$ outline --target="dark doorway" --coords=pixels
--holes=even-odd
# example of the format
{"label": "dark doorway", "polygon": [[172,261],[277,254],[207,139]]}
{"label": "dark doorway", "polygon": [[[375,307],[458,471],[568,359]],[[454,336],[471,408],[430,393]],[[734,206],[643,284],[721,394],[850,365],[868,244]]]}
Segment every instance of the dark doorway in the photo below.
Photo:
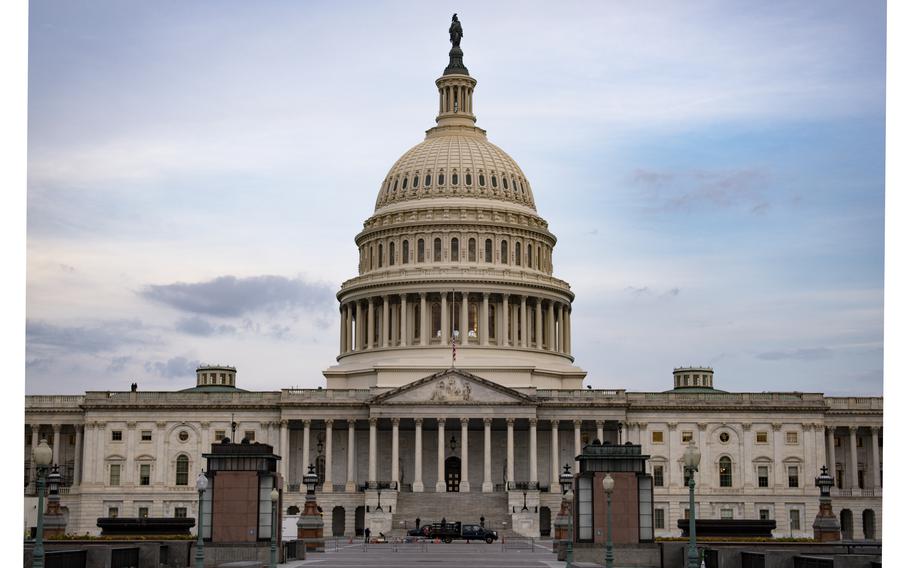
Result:
{"label": "dark doorway", "polygon": [[864,538],[868,540],[875,540],[875,512],[870,509],[864,510],[862,515],[863,525],[863,530]]}
{"label": "dark doorway", "polygon": [[364,528],[365,510],[364,506],[358,506],[355,510],[355,536],[363,536]]}
{"label": "dark doorway", "polygon": [[842,537],[842,540],[853,540],[853,518],[852,511],[848,509],[842,509],[840,515],[840,521]]}
{"label": "dark doorway", "polygon": [[549,507],[541,507],[540,510],[539,520],[540,532],[541,537],[546,537],[550,536],[551,532],[551,511]]}
{"label": "dark doorway", "polygon": [[332,536],[344,536],[345,526],[345,507],[337,506],[333,508],[332,515]]}
{"label": "dark doorway", "polygon": [[453,457],[446,458],[445,463],[445,470],[444,470],[447,492],[459,492],[460,480],[461,461],[459,457]]}

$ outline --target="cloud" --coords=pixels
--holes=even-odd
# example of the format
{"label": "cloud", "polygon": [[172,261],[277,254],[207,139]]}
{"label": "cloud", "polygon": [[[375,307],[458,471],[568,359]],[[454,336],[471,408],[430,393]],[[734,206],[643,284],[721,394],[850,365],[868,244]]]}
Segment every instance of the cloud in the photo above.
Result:
{"label": "cloud", "polygon": [[703,170],[674,172],[637,169],[632,173],[632,183],[643,188],[667,210],[686,210],[702,206],[711,206],[725,208],[741,205],[746,205],[753,214],[760,214],[766,212],[770,205],[760,191],[767,185],[768,175],[765,171],[754,168],[724,171],[711,171]]}
{"label": "cloud", "polygon": [[823,347],[799,349],[785,351],[774,351],[759,353],[756,357],[763,360],[791,360],[812,361],[826,359],[830,359],[833,354],[831,349]]}
{"label": "cloud", "polygon": [[[179,283],[146,286],[140,293],[144,298],[164,304],[181,311],[223,317],[234,317],[261,310],[272,311],[299,307],[308,310],[328,309],[334,305],[334,297],[330,287],[326,284],[308,282],[301,279],[291,279],[281,276],[265,275],[255,277],[239,278],[232,276],[222,276],[206,282],[194,283]],[[200,330],[198,323],[195,330]]]}
{"label": "cloud", "polygon": [[111,373],[119,373],[123,371],[128,363],[132,361],[132,357],[128,356],[118,356],[111,359],[110,363],[107,368],[107,371]]}
{"label": "cloud", "polygon": [[166,378],[172,378],[194,376],[196,370],[201,362],[197,360],[189,360],[181,356],[169,358],[166,362],[147,362],[144,366],[146,372],[155,373]]}
{"label": "cloud", "polygon": [[192,335],[207,337],[215,335],[228,335],[236,332],[236,327],[229,325],[214,325],[207,320],[197,316],[193,316],[179,319],[175,326],[178,331]]}
{"label": "cloud", "polygon": [[105,321],[94,327],[80,326],[59,326],[42,321],[26,320],[26,340],[28,349],[42,348],[92,354],[116,351],[120,346],[128,344],[154,343],[155,339],[144,334],[142,322],[138,320],[127,320]]}

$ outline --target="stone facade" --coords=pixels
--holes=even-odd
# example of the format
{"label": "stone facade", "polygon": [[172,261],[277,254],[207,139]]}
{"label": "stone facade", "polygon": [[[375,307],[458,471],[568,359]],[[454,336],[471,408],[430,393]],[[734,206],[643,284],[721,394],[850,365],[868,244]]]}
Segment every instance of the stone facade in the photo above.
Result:
{"label": "stone facade", "polygon": [[[425,140],[406,152],[381,183],[374,213],[354,240],[361,254],[357,274],[339,288],[339,353],[336,364],[325,370],[326,388],[254,392],[241,390],[233,367],[207,367],[199,369],[196,387],[177,392],[88,392],[79,396],[26,396],[25,459],[41,438],[47,438],[64,475],[63,504],[68,508],[70,532],[97,533],[96,518],[109,515],[196,516],[195,474],[202,466],[202,453],[223,436],[270,443],[281,457],[285,511],[304,507],[300,483],[309,463],[316,466],[320,479],[318,501],[325,514],[325,535],[353,535],[362,528],[398,532],[426,511],[460,512],[483,513],[503,529],[530,535],[549,534],[561,501],[557,479],[562,464],[574,464],[583,444],[595,439],[642,444],[654,482],[656,536],[672,536],[688,505],[682,470],[682,451],[691,438],[704,455],[698,477],[697,512],[700,517],[775,518],[778,536],[810,536],[819,497],[812,481],[823,463],[836,475],[833,511],[853,523],[848,536],[880,538],[882,398],[835,398],[816,393],[729,393],[715,389],[713,369],[676,368],[673,391],[653,392],[582,388],[586,374],[572,356],[572,303],[575,297],[567,282],[552,275],[555,237],[537,212],[529,181],[516,163],[475,125],[473,94],[476,82],[462,66],[438,79],[439,113]],[[26,500],[34,499],[34,468],[25,462]],[[456,501],[433,501],[434,493],[472,493]]]}

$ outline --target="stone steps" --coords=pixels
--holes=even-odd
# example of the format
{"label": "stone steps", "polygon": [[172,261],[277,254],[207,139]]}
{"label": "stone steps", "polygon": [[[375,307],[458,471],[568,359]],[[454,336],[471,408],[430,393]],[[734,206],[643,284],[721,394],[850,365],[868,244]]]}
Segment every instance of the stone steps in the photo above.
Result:
{"label": "stone steps", "polygon": [[[511,536],[511,516],[508,507],[508,496],[505,492],[489,493],[475,492],[461,493],[455,492],[447,493],[425,492],[417,493],[403,492],[398,495],[396,510],[392,519],[392,535],[399,536],[404,535],[408,529],[413,528],[417,517],[424,524],[439,522],[443,517],[448,522],[479,523],[482,515],[485,519],[484,525],[489,529],[498,531],[500,536]],[[404,527],[400,522],[404,520]]]}

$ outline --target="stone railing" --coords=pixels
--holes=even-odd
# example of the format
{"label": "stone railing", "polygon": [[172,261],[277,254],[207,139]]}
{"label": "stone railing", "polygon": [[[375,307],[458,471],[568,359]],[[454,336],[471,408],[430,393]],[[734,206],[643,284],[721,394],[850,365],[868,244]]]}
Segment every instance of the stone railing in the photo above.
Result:
{"label": "stone railing", "polygon": [[26,409],[37,408],[62,409],[77,409],[83,404],[85,396],[81,395],[27,395],[25,398]]}
{"label": "stone railing", "polygon": [[834,409],[846,409],[850,410],[855,409],[883,409],[883,397],[826,397],[825,401],[828,407]]}
{"label": "stone railing", "polygon": [[131,392],[91,391],[86,393],[84,403],[88,406],[118,406],[128,404],[132,404],[144,406],[164,405],[171,406],[190,406],[218,404],[229,404],[277,405],[281,397],[280,392],[165,392],[161,391]]}
{"label": "stone railing", "polygon": [[378,392],[367,389],[282,389],[281,394],[281,398],[282,402],[312,402],[336,400],[342,402],[360,401],[366,400]]}
{"label": "stone railing", "polygon": [[504,284],[513,283],[532,284],[559,289],[568,292],[570,287],[567,282],[536,270],[492,264],[478,263],[472,266],[458,265],[435,262],[426,262],[406,265],[397,265],[393,268],[374,270],[346,281],[341,286],[342,292],[368,284],[405,282],[412,280],[427,281],[478,280],[493,280],[500,281]]}
{"label": "stone railing", "polygon": [[661,392],[657,393],[638,392],[626,393],[627,400],[643,404],[660,402],[673,403],[697,402],[734,404],[743,406],[758,405],[803,405],[808,404],[821,406],[825,400],[824,395],[819,393],[711,393]]}
{"label": "stone railing", "polygon": [[608,399],[620,402],[625,400],[626,391],[621,389],[576,389],[572,390],[550,389],[538,389],[536,392],[537,397],[541,399],[558,400],[564,399],[569,400],[597,400]]}

